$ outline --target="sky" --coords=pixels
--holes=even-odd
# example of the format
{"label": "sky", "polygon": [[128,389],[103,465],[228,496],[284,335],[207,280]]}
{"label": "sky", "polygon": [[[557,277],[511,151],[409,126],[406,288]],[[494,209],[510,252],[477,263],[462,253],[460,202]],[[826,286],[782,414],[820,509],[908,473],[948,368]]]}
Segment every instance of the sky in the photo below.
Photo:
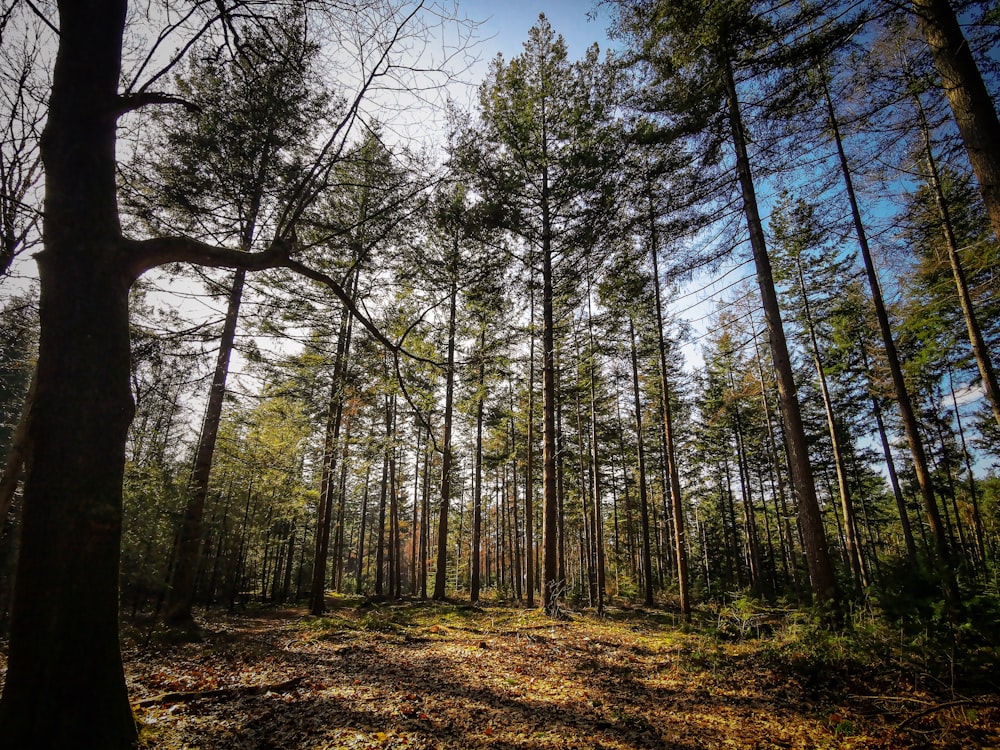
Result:
{"label": "sky", "polygon": [[606,33],[609,15],[603,9],[594,20],[588,19],[588,14],[595,13],[596,3],[591,0],[551,0],[544,2],[525,0],[459,0],[459,10],[473,20],[485,20],[480,35],[484,61],[488,62],[498,52],[502,52],[507,59],[519,54],[531,28],[536,22],[540,13],[544,13],[557,34],[561,34],[567,42],[570,59],[580,59],[589,45],[597,41],[604,50],[608,44]]}

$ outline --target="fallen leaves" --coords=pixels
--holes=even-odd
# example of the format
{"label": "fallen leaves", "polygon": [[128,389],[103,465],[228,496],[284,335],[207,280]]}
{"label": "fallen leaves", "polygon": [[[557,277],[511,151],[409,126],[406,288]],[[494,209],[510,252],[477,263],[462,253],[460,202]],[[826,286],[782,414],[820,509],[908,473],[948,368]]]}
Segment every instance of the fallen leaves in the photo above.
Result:
{"label": "fallen leaves", "polygon": [[[893,727],[914,711],[912,704],[876,707],[865,697],[813,689],[795,676],[762,663],[753,645],[713,642],[705,637],[651,624],[579,616],[553,625],[538,613],[499,607],[476,608],[412,604],[377,612],[337,610],[337,617],[318,620],[292,612],[280,617],[250,614],[222,617],[205,624],[208,632],[202,644],[150,644],[142,637],[127,642],[126,662],[132,696],[143,705],[138,710],[148,748],[218,750],[231,747],[330,750],[337,748],[602,748],[606,750],[673,747],[824,748],[990,747],[1000,745],[996,707],[956,705],[953,726],[928,738],[927,727],[947,712],[925,716],[916,723],[924,734],[893,733]],[[205,691],[199,699],[173,705],[155,702],[155,695],[171,691]],[[294,688],[253,693],[238,690],[247,684]]]}

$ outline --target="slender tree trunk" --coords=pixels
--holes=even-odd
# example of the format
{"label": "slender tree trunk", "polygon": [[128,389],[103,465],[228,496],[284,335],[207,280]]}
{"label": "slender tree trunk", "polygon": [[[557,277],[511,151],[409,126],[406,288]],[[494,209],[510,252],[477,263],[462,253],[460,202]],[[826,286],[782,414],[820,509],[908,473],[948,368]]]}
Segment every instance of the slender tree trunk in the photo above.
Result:
{"label": "slender tree trunk", "polygon": [[[315,616],[323,615],[325,607],[325,587],[336,480],[336,461],[344,404],[343,393],[347,359],[350,344],[352,316],[345,306],[342,312],[333,369],[327,416],[321,479],[321,486],[315,543],[315,549],[311,591],[310,613]],[[357,284],[356,277],[353,282],[349,281],[349,287]]]}
{"label": "slender tree trunk", "polygon": [[524,487],[525,507],[525,586],[527,605],[530,609],[535,606],[534,547],[533,468],[534,462],[534,389],[535,367],[535,312],[533,266],[529,263],[532,269],[529,281],[530,316],[528,379],[528,394],[526,436],[525,483]]}
{"label": "slender tree trunk", "polygon": [[783,559],[786,551],[790,566],[791,582],[797,593],[800,592],[795,538],[791,526],[786,497],[786,490],[778,446],[778,440],[775,434],[768,394],[768,384],[765,378],[760,348],[753,316],[749,317],[754,348],[758,376],[761,388],[761,400],[767,428],[768,451],[771,459],[772,492],[776,483],[776,501],[782,521],[781,526],[785,542],[783,546]]}
{"label": "slender tree trunk", "polygon": [[744,131],[731,62],[726,59],[726,80],[729,104],[729,115],[745,212],[768,331],[778,386],[779,402],[785,425],[785,434],[793,483],[798,501],[798,510],[813,595],[820,602],[837,602],[836,581],[821,518],[794,379],[756,197],[744,135]]}
{"label": "slender tree trunk", "polygon": [[191,623],[195,591],[195,579],[202,542],[202,520],[226,388],[229,364],[234,342],[246,272],[238,269],[234,274],[213,378],[190,482],[190,494],[183,518],[177,558],[171,583],[164,618],[167,622],[180,624]]}
{"label": "slender tree trunk", "polygon": [[510,449],[511,463],[510,467],[511,477],[511,505],[513,514],[514,554],[514,577],[516,598],[520,602],[523,597],[523,559],[521,547],[523,541],[522,537],[518,512],[519,499],[518,486],[518,470],[516,432],[514,417],[514,405],[513,388],[509,390],[510,413],[509,425],[510,437]]}
{"label": "slender tree trunk", "polygon": [[866,344],[861,341],[861,352],[864,371],[868,380],[870,396],[872,403],[872,412],[875,419],[886,464],[886,468],[897,507],[908,557],[911,564],[917,564],[916,547],[906,506],[906,502],[902,492],[891,451],[891,447],[885,427],[880,399],[872,387],[872,377]]}
{"label": "slender tree trunk", "polygon": [[391,399],[388,395],[384,397],[384,420],[385,430],[384,434],[385,444],[383,448],[382,465],[382,477],[380,482],[377,531],[377,544],[375,552],[375,563],[374,592],[376,596],[383,596],[385,587],[386,545],[386,522],[387,502],[391,478],[389,473],[392,449],[392,434]]}
{"label": "slender tree trunk", "polygon": [[827,88],[825,90],[828,119],[832,130],[855,228],[869,284],[897,401],[911,453],[922,500],[933,537],[938,561],[938,570],[946,596],[954,609],[961,606],[960,596],[951,560],[947,538],[934,495],[932,480],[918,424],[899,360],[882,294],[879,280],[860,213],[834,107]]}
{"label": "slender tree trunk", "polygon": [[547,173],[543,175],[542,227],[542,301],[543,313],[542,330],[543,366],[542,370],[543,412],[543,556],[542,591],[543,605],[547,614],[554,615],[558,612],[558,602],[560,578],[559,569],[559,514],[557,488],[556,415],[557,399],[555,373],[554,317],[553,308],[553,284],[551,223],[548,202],[548,178]]}
{"label": "slender tree trunk", "polygon": [[978,182],[996,236],[1000,238],[1000,120],[971,50],[949,0],[913,0],[913,4],[922,32],[928,43],[956,122]]}
{"label": "slender tree trunk", "polygon": [[362,591],[364,576],[364,563],[368,502],[371,468],[370,464],[366,467],[365,482],[362,497],[360,527],[359,532],[357,558],[355,590],[359,595]]}
{"label": "slender tree trunk", "polygon": [[[480,567],[482,524],[482,465],[483,453],[484,375],[484,365],[480,360],[477,385],[478,389],[476,404],[476,435],[473,498],[473,517],[472,532],[470,598],[472,603],[478,603],[480,592]],[[481,333],[480,348],[485,346],[485,333]]]}
{"label": "slender tree trunk", "polygon": [[588,327],[590,350],[589,384],[592,464],[593,477],[592,490],[594,538],[595,542],[597,571],[597,613],[603,614],[606,589],[606,558],[603,521],[602,488],[600,473],[601,469],[599,447],[596,386],[597,371],[597,352],[595,343],[589,279],[588,280]]}
{"label": "slender tree trunk", "polygon": [[684,517],[679,475],[675,457],[669,382],[667,373],[666,346],[663,330],[662,300],[658,264],[658,247],[655,217],[650,215],[650,250],[653,268],[660,378],[663,437],[671,499],[674,537],[674,548],[677,564],[678,593],[680,610],[686,619],[690,620],[691,610],[688,563],[686,546]]}
{"label": "slender tree trunk", "polygon": [[426,523],[426,519],[419,514],[422,509],[420,499],[420,467],[422,460],[422,450],[421,441],[423,430],[415,415],[414,426],[416,433],[416,446],[414,454],[414,460],[413,507],[411,533],[410,562],[410,597],[415,597],[417,593],[418,579],[417,563],[418,557],[418,537],[422,535],[422,529],[418,532],[422,524]]}
{"label": "slender tree trunk", "polygon": [[845,547],[856,588],[860,591],[866,588],[868,583],[857,533],[857,526],[852,497],[848,480],[843,447],[834,412],[834,408],[820,352],[802,265],[801,255],[797,255],[795,259],[797,275],[803,305],[806,327],[825,411],[832,448],[844,521]]}
{"label": "slender tree trunk", "polygon": [[[755,594],[759,596],[765,594],[766,590],[755,514],[752,500],[750,474],[744,441],[741,410],[736,400],[733,412],[733,427],[737,453],[737,459],[744,519],[745,546],[747,553],[746,558],[749,564],[752,587]],[[733,373],[729,370],[730,388],[735,393],[735,383]]]}
{"label": "slender tree trunk", "polygon": [[968,449],[954,385],[953,374],[949,370],[949,378],[950,390],[965,468],[968,475],[969,494],[973,510],[973,516],[976,538],[976,546],[983,574],[987,573],[987,552],[985,544],[984,526],[980,509],[979,495],[975,478],[973,472],[972,460]]}
{"label": "slender tree trunk", "polygon": [[423,482],[421,496],[421,511],[420,544],[420,598],[427,600],[427,585],[428,563],[430,540],[430,493],[431,489],[430,474],[431,437],[429,432],[424,448],[423,471]]}
{"label": "slender tree trunk", "polygon": [[1000,427],[1000,388],[989,348],[985,340],[974,309],[973,302],[959,254],[959,250],[949,207],[941,184],[939,171],[932,147],[930,130],[920,98],[915,96],[916,104],[921,126],[928,165],[928,175],[942,221],[942,227],[953,277],[971,348],[981,376],[983,387],[995,421]]}
{"label": "slender tree trunk", "polygon": [[[446,389],[443,444],[441,494],[438,526],[437,549],[437,566],[433,596],[434,600],[442,600],[446,597],[447,569],[448,517],[451,494],[453,401],[454,397],[457,297],[458,285],[454,275],[451,285],[449,308],[448,347],[446,375]],[[457,256],[457,234],[455,252]]]}
{"label": "slender tree trunk", "polygon": [[634,325],[630,317],[629,323],[633,394],[635,417],[635,426],[637,442],[638,487],[640,506],[641,548],[643,575],[643,596],[644,604],[649,607],[654,606],[652,561],[651,548],[649,510],[646,482],[645,456],[643,436],[642,414],[638,373],[638,363]]}

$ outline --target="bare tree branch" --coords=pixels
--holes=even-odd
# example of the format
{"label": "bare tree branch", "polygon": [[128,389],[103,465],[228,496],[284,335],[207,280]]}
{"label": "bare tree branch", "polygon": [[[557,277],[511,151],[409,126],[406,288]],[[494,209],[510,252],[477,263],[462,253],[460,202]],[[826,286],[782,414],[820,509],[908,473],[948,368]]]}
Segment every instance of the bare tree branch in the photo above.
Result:
{"label": "bare tree branch", "polygon": [[130,93],[119,96],[117,114],[120,115],[145,106],[174,104],[179,105],[189,112],[196,113],[201,110],[197,105],[180,97],[161,92],[142,91],[144,92]]}

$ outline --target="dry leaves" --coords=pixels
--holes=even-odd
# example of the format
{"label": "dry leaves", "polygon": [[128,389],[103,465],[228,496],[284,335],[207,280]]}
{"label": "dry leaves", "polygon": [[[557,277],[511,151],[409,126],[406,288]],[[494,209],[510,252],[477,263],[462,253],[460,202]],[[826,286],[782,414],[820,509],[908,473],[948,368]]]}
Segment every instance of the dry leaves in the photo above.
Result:
{"label": "dry leaves", "polygon": [[[637,616],[616,622],[578,614],[569,622],[550,622],[538,613],[500,607],[477,608],[413,603],[372,609],[339,608],[329,619],[315,620],[295,611],[216,616],[203,624],[207,632],[204,642],[167,644],[136,631],[127,639],[126,660],[131,693],[135,702],[169,691],[213,690],[200,700],[158,704],[136,709],[146,747],[173,750],[377,748],[800,748],[1000,747],[998,708],[961,706],[927,715],[902,731],[893,731],[899,722],[932,702],[929,696],[910,695],[912,703],[889,696],[861,695],[819,687],[774,669],[756,657],[754,644],[719,644]],[[279,685],[301,678],[291,691],[258,693],[220,690],[237,686]]]}

